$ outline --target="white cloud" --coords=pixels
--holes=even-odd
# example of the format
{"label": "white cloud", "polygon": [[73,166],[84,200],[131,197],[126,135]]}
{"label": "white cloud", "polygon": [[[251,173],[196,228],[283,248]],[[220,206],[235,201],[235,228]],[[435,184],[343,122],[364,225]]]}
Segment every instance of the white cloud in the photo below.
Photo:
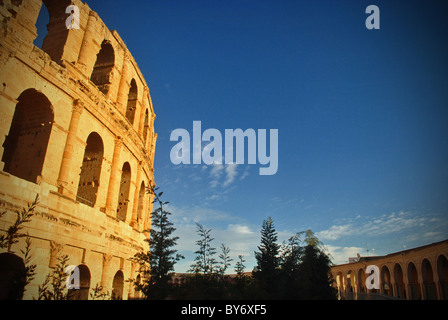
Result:
{"label": "white cloud", "polygon": [[316,233],[316,235],[319,239],[326,240],[336,240],[345,235],[349,234],[352,230],[350,230],[354,227],[350,224],[346,224],[348,225],[335,225],[331,226],[328,230],[324,230]]}
{"label": "white cloud", "polygon": [[348,258],[351,257],[356,257],[358,253],[362,253],[364,249],[365,248],[357,247],[343,247],[339,246],[325,245],[325,247],[330,255],[332,259],[332,262],[336,264],[341,264],[348,263]]}
{"label": "white cloud", "polygon": [[237,175],[237,168],[238,168],[236,164],[228,164],[225,169],[226,174],[226,178],[224,182],[223,187],[226,187],[232,183]]}

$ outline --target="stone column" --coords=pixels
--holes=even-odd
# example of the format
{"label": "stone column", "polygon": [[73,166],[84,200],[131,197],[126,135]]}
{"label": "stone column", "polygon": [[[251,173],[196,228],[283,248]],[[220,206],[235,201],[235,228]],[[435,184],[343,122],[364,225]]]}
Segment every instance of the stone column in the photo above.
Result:
{"label": "stone column", "polygon": [[65,195],[75,197],[75,192],[74,190],[75,186],[71,186],[69,182],[69,174],[72,168],[72,160],[74,147],[76,140],[80,117],[84,109],[84,103],[78,99],[73,102],[73,106],[72,117],[70,123],[65,146],[58,179],[57,181],[58,185],[58,192]]}
{"label": "stone column", "polygon": [[111,261],[112,259],[112,255],[104,254],[103,255],[102,273],[101,276],[101,284],[100,284],[103,289],[104,292],[108,292],[106,291],[112,292],[112,284],[110,272]]}
{"label": "stone column", "polygon": [[115,140],[115,144],[112,162],[111,166],[111,170],[106,201],[106,212],[109,216],[116,217],[117,195],[121,178],[120,174],[121,172],[120,167],[119,169],[120,161],[121,147],[123,141],[121,137],[117,137]]}
{"label": "stone column", "polygon": [[[143,96],[141,105],[141,109],[139,121],[138,133],[142,138],[144,126],[144,122],[146,109],[148,109],[148,113],[149,111],[148,107],[149,105],[149,100],[148,96],[149,94],[149,90],[147,86],[145,86]],[[144,137],[143,136],[143,141],[145,141]]]}
{"label": "stone column", "polygon": [[124,115],[126,114],[126,110],[129,93],[130,86],[128,82],[129,72],[129,55],[126,53],[123,60],[123,65],[120,82],[118,90],[117,99],[117,107],[120,112]]}
{"label": "stone column", "polygon": [[55,268],[58,262],[59,261],[57,261],[61,253],[64,246],[63,244],[58,243],[54,241],[50,241],[50,254],[49,267],[51,268]]}
{"label": "stone column", "polygon": [[[78,58],[78,63],[85,68],[87,66],[88,60],[92,58],[92,44],[95,30],[95,26],[97,22],[98,16],[94,11],[90,11],[90,12],[83,39],[81,47]],[[87,76],[90,78],[88,74]]]}
{"label": "stone column", "polygon": [[141,160],[138,164],[137,171],[136,185],[134,194],[134,198],[132,211],[132,215],[130,224],[133,228],[137,229],[138,227],[137,219],[138,205],[140,192],[141,180],[142,163]]}

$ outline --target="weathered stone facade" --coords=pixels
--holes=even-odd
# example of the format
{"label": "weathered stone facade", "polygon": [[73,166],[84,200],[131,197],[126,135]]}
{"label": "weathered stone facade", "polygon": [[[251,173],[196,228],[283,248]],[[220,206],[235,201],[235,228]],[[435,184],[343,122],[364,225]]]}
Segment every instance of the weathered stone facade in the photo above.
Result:
{"label": "weathered stone facade", "polygon": [[[0,233],[15,221],[15,211],[27,205],[39,194],[40,200],[36,213],[26,229],[31,239],[33,263],[37,265],[37,276],[27,288],[23,299],[31,299],[37,296],[38,287],[54,266],[58,256],[69,255],[69,264],[79,266],[83,290],[82,297],[87,299],[89,289],[99,284],[106,290],[126,299],[134,296],[133,288],[125,280],[136,276],[136,267],[129,259],[140,250],[147,250],[146,240],[149,236],[152,202],[144,188],[154,181],[153,161],[157,136],[154,130],[155,115],[147,84],[134,59],[117,32],[109,30],[95,12],[80,0],[43,0],[49,12],[48,32],[41,49],[32,44],[36,37],[36,22],[42,6],[42,0],[0,0],[0,211],[8,212],[0,219]],[[69,15],[64,11],[72,3],[80,9],[80,29],[67,29],[65,22]],[[14,254],[20,257],[24,244],[24,239],[12,246],[8,255]]]}

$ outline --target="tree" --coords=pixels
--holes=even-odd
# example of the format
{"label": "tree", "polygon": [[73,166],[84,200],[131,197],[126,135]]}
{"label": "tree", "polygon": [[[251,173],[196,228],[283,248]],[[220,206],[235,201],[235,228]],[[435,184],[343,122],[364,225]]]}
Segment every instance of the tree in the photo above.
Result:
{"label": "tree", "polygon": [[274,220],[269,216],[268,219],[263,221],[261,233],[261,245],[258,246],[259,252],[255,252],[257,263],[256,269],[253,273],[254,278],[258,280],[262,288],[273,298],[276,294],[278,269],[280,260],[279,257],[279,246],[277,243],[277,233],[274,226]]}
{"label": "tree", "polygon": [[332,282],[331,273],[331,260],[328,254],[325,253],[323,245],[311,230],[307,230],[305,241],[306,244],[299,269],[300,294],[300,298],[305,299],[317,299],[321,300],[326,299],[336,299],[336,292],[331,286]]}
{"label": "tree", "polygon": [[[20,272],[14,274],[14,275],[7,285],[8,289],[8,296],[13,299],[22,299],[27,286],[34,278],[36,274],[36,265],[31,263],[31,241],[27,233],[23,233],[22,230],[25,226],[26,223],[30,222],[32,217],[34,216],[34,212],[39,202],[39,195],[36,195],[35,199],[32,203],[28,203],[27,207],[23,207],[20,211],[16,211],[17,218],[13,224],[6,230],[6,234],[0,235],[0,249],[5,248],[10,251],[13,244],[17,243],[21,238],[26,237],[25,242],[25,250],[20,250],[24,257],[24,266],[25,266],[23,274]],[[0,218],[7,213],[5,211],[0,214]]]}
{"label": "tree", "polygon": [[69,297],[69,291],[66,292],[66,280],[69,275],[65,272],[68,266],[68,261],[69,259],[67,255],[62,256],[57,258],[58,262],[52,272],[48,274],[44,282],[38,289],[38,300],[67,300]]}
{"label": "tree", "polygon": [[238,257],[239,261],[236,263],[235,267],[235,271],[237,275],[237,278],[240,278],[244,276],[245,268],[247,267],[243,264],[246,262],[243,255],[238,255]]}
{"label": "tree", "polygon": [[171,278],[169,274],[174,270],[174,266],[178,260],[185,258],[176,252],[178,251],[172,248],[177,244],[178,237],[172,237],[173,233],[176,229],[169,220],[170,213],[162,207],[170,202],[164,202],[161,198],[164,192],[158,192],[159,188],[152,185],[147,188],[147,193],[154,196],[153,204],[157,202],[159,206],[151,215],[152,220],[149,243],[150,248],[148,252],[141,252],[136,254],[134,258],[140,265],[140,270],[144,275],[144,281],[139,282],[134,279],[134,284],[137,290],[141,291],[147,298],[156,299],[163,299],[167,297],[169,289],[168,283]]}
{"label": "tree", "polygon": [[226,272],[227,268],[231,266],[231,264],[230,262],[234,260],[229,257],[230,252],[230,248],[225,246],[224,243],[221,245],[221,249],[222,253],[219,255],[220,261],[219,270],[219,274],[222,276],[224,276],[225,272]]}
{"label": "tree", "polygon": [[197,251],[195,251],[196,257],[194,261],[197,261],[190,266],[189,272],[199,273],[206,274],[211,274],[214,272],[215,266],[217,262],[214,256],[216,253],[216,248],[212,247],[211,242],[215,239],[210,236],[211,229],[206,229],[200,224],[196,222],[197,228],[197,232],[200,237],[200,239],[196,241],[196,245],[199,247]]}
{"label": "tree", "polygon": [[[33,215],[34,215],[34,211],[37,206],[39,202],[39,195],[36,195],[35,199],[30,205],[29,203],[25,209],[25,207],[20,211],[16,211],[17,216],[16,220],[7,230],[5,235],[0,235],[0,248],[8,248],[8,251],[10,251],[12,245],[18,242],[18,238],[19,239],[23,237],[27,237],[27,234],[20,232],[24,228],[24,224],[30,222]],[[0,213],[0,218],[6,213],[5,212]]]}

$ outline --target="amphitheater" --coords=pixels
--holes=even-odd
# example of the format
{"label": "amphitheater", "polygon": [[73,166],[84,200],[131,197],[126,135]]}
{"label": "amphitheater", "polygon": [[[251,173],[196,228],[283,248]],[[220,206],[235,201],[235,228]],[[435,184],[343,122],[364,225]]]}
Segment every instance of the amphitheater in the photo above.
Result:
{"label": "amphitheater", "polygon": [[[75,298],[88,300],[93,287],[99,285],[119,299],[130,299],[138,296],[127,279],[140,277],[137,267],[130,259],[137,252],[148,249],[152,201],[145,188],[154,182],[153,162],[157,135],[154,130],[155,115],[148,86],[136,62],[118,33],[107,28],[99,16],[80,0],[43,0],[44,7],[41,0],[0,0],[0,211],[5,213],[0,219],[0,233],[5,232],[16,219],[16,211],[30,204],[38,194],[40,200],[31,222],[27,223],[25,229],[31,240],[32,263],[36,265],[36,277],[26,288],[22,299],[36,299],[39,287],[58,262],[58,258],[65,255],[69,257],[68,263],[78,267],[81,287]],[[8,281],[14,273],[23,268],[23,252],[26,243],[24,238],[0,252],[0,299],[8,296]],[[37,36],[36,23],[41,9],[49,12],[48,32],[41,49],[33,44]],[[79,29],[68,29],[65,22],[69,16],[65,9],[70,5],[78,6],[80,15]]]}

